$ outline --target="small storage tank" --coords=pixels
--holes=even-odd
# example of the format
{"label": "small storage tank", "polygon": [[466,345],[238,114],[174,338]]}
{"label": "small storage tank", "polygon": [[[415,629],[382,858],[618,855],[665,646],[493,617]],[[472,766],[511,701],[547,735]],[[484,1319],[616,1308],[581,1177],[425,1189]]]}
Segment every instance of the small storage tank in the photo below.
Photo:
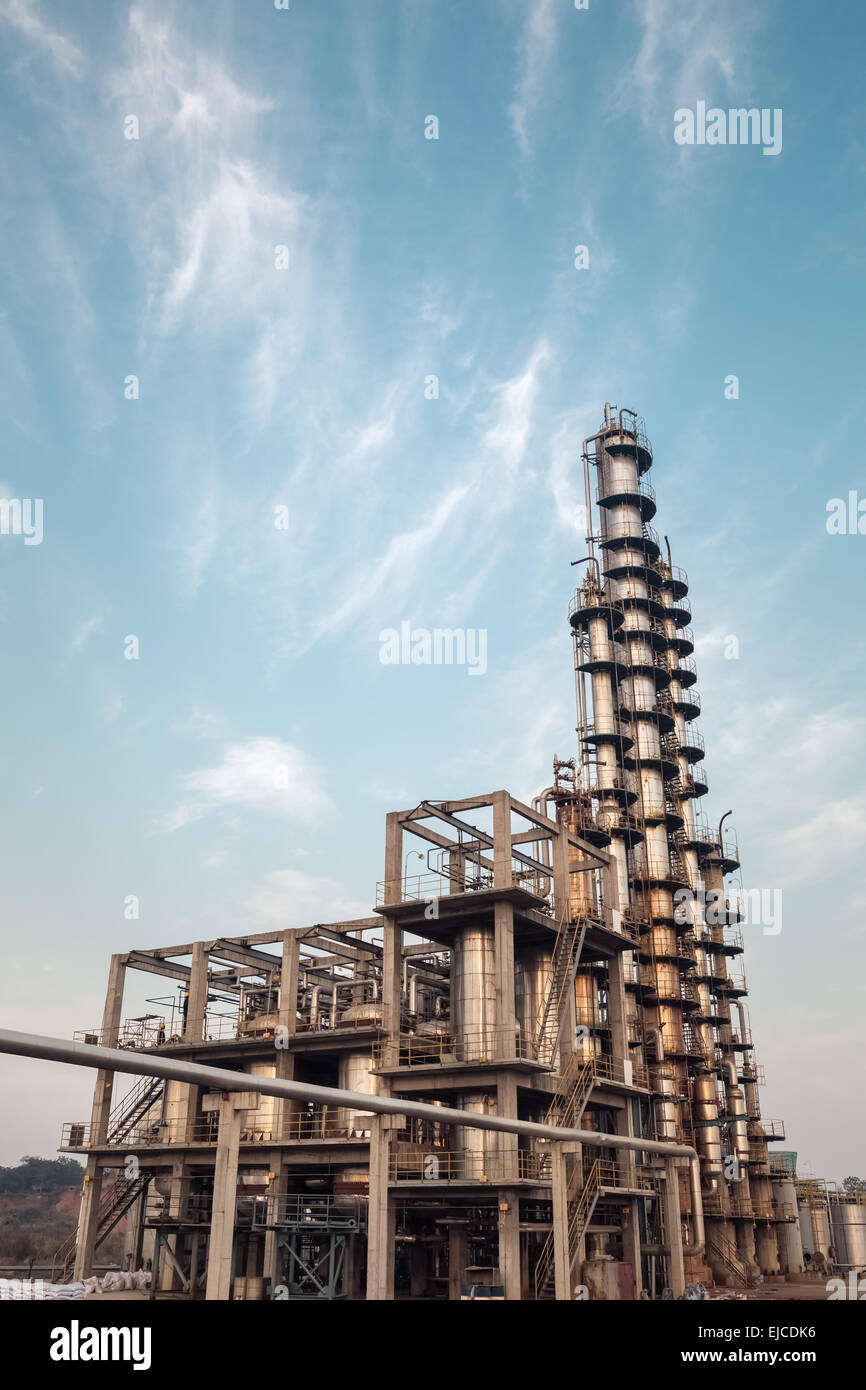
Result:
{"label": "small storage tank", "polygon": [[723,1168],[719,1120],[716,1096],[716,1081],[713,1073],[701,1073],[695,1076],[693,1084],[693,1104],[696,1144],[702,1159],[702,1169],[708,1173],[721,1173]]}
{"label": "small storage tank", "polygon": [[[498,1136],[495,1131],[459,1127],[455,1134],[455,1143],[458,1150],[464,1152],[460,1167],[465,1178],[478,1180],[482,1178],[495,1179],[497,1174]],[[460,1100],[460,1107],[463,1111],[484,1114],[491,1113],[493,1097],[488,1098],[487,1093],[465,1094]]]}
{"label": "small storage tank", "polygon": [[524,949],[515,958],[515,1002],[517,1023],[523,1043],[531,1047],[536,1041],[549,989],[552,969],[552,952],[541,946]]}
{"label": "small storage tank", "polygon": [[452,1022],[463,1059],[470,1060],[487,1054],[494,1045],[496,1010],[495,935],[493,927],[472,927],[460,932],[455,941],[452,959],[451,990],[451,1010]]}
{"label": "small storage tank", "polygon": [[[244,1114],[243,1131],[255,1134],[256,1138],[264,1142],[276,1137],[276,1127],[275,1116],[278,1098],[270,1095],[260,1094],[258,1107],[255,1112]],[[250,1074],[269,1079],[276,1078],[276,1066],[271,1063],[255,1063],[250,1066]]]}
{"label": "small storage tank", "polygon": [[[777,1223],[776,1231],[780,1266],[784,1274],[795,1274],[803,1272],[804,1264],[800,1225],[799,1219],[788,1219]],[[787,1179],[773,1184],[775,1201],[780,1215],[785,1214],[790,1218],[796,1216],[798,1210],[793,1180]]]}
{"label": "small storage tank", "polygon": [[[371,1049],[344,1054],[339,1061],[338,1088],[370,1095],[380,1095],[380,1078],[371,1074],[373,1063]],[[347,1128],[350,1134],[364,1134],[370,1131],[370,1114],[345,1108],[340,1110],[341,1126]]]}
{"label": "small storage tank", "polygon": [[337,1026],[348,1027],[368,1023],[372,1026],[381,1023],[382,1015],[382,1002],[370,1001],[371,1002],[353,1004],[340,1012]]}
{"label": "small storage tank", "polygon": [[858,1201],[839,1200],[838,1194],[831,1202],[832,1230],[836,1263],[843,1266],[857,1269],[866,1267],[866,1204]]}

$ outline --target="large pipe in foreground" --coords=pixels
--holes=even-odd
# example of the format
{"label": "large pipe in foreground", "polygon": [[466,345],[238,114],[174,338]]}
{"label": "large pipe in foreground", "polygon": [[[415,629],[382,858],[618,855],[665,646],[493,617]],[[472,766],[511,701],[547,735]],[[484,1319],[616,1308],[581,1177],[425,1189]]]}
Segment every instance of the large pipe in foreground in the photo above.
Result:
{"label": "large pipe in foreground", "polygon": [[[110,1048],[0,1029],[0,1052],[138,1075],[149,1075],[236,1092],[243,1090],[290,1099],[319,1102],[367,1113],[380,1113],[465,1124],[466,1112],[447,1107],[320,1086],[306,1082],[259,1076],[140,1052]],[[567,1129],[480,1112],[472,1116],[472,1128],[499,1130],[557,1142],[565,1141],[659,1154],[667,1157],[689,1159],[692,1170],[692,1187],[695,1192],[696,1149],[685,1145],[578,1129]],[[701,1210],[698,1184],[696,1207]]]}

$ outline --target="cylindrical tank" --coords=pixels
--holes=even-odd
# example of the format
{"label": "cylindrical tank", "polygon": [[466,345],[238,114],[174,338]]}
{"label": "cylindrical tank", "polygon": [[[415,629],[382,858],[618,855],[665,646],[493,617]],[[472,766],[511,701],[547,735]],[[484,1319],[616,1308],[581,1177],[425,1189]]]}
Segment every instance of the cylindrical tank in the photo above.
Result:
{"label": "cylindrical tank", "polygon": [[[370,1051],[360,1051],[344,1054],[339,1061],[338,1088],[370,1095],[380,1095],[380,1079],[371,1073],[373,1061]],[[368,1133],[370,1128],[370,1115],[351,1109],[345,1108],[341,1110],[342,1123],[349,1131],[350,1135]]]}
{"label": "cylindrical tank", "polygon": [[[595,977],[592,972],[579,970],[575,976],[575,993],[576,1021],[579,1026],[592,1030],[598,1023],[597,992]],[[596,1035],[590,1032],[584,1050],[587,1057],[593,1052],[599,1050]]]}
{"label": "cylindrical tank", "polygon": [[716,1100],[716,1085],[715,1076],[710,1073],[701,1073],[695,1076],[693,1084],[693,1103],[696,1143],[702,1159],[702,1168],[709,1173],[720,1173],[722,1169],[722,1155],[718,1111]]}
{"label": "cylindrical tank", "polygon": [[771,1277],[780,1274],[780,1267],[777,1242],[774,1227],[762,1224],[755,1226],[755,1239],[756,1255],[762,1274]]}
{"label": "cylindrical tank", "polygon": [[[455,1142],[458,1150],[463,1152],[462,1161],[454,1160],[459,1166],[459,1173],[455,1172],[452,1176],[462,1175],[467,1179],[495,1178],[497,1173],[489,1171],[492,1165],[495,1169],[495,1156],[498,1150],[498,1134],[494,1131],[467,1128],[459,1127],[455,1135]],[[461,1096],[460,1107],[463,1111],[479,1114],[490,1114],[492,1097],[488,1097],[486,1092]]]}
{"label": "cylindrical tank", "polygon": [[[254,1114],[250,1114],[245,1117],[245,1129],[254,1130],[255,1134],[265,1141],[276,1137],[275,1116],[277,1097],[260,1094],[258,1107]],[[251,1075],[274,1079],[277,1071],[273,1063],[253,1063],[250,1068]]]}
{"label": "cylindrical tank", "polygon": [[828,1257],[832,1240],[829,1216],[826,1207],[822,1205],[819,1209],[813,1208],[811,1212],[813,1237],[814,1244],[811,1248],[812,1253],[821,1253]]}
{"label": "cylindrical tank", "polygon": [[167,1128],[164,1132],[171,1142],[183,1142],[187,1136],[182,1131],[185,1123],[187,1112],[187,1093],[189,1089],[187,1083],[173,1080],[168,1080],[165,1087],[162,1116],[163,1122]]}
{"label": "cylindrical tank", "polygon": [[858,1201],[841,1201],[838,1197],[831,1202],[833,1244],[835,1251],[836,1263],[844,1267],[859,1268],[866,1268],[866,1204]]}
{"label": "cylindrical tank", "polygon": [[673,1071],[669,1063],[665,1062],[653,1065],[651,1072],[653,1088],[658,1094],[655,1100],[656,1126],[657,1137],[662,1140],[675,1142],[677,1137],[676,1111],[676,1092]]}
{"label": "cylindrical tank", "polygon": [[532,1045],[537,1037],[550,984],[552,952],[544,947],[532,947],[518,952],[515,961],[515,1003],[517,1023],[523,1045]]}
{"label": "cylindrical tank", "polygon": [[785,1215],[789,1218],[777,1224],[776,1231],[780,1266],[783,1273],[788,1274],[802,1273],[804,1268],[803,1249],[799,1222],[797,1218],[797,1206],[796,1195],[793,1180],[787,1179],[777,1183],[773,1182],[774,1194],[778,1212]]}
{"label": "cylindrical tank", "polygon": [[496,1009],[495,935],[493,927],[470,927],[461,932],[455,941],[452,959],[451,992],[452,1022],[460,1050],[461,1060],[471,1061],[488,1054],[494,1044]]}

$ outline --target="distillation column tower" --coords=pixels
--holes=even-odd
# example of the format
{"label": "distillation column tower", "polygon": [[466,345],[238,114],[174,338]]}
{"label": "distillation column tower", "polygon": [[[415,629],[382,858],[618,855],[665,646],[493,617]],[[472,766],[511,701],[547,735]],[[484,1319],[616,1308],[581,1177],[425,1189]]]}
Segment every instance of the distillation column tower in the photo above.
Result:
{"label": "distillation column tower", "polygon": [[[632,411],[605,406],[604,425],[583,446],[588,538],[587,572],[569,611],[574,640],[579,742],[577,797],[592,800],[594,827],[608,835],[617,902],[607,904],[631,919],[641,933],[631,973],[631,1028],[646,1057],[654,1100],[651,1124],[654,1137],[694,1144],[700,1155],[708,1236],[707,1259],[716,1278],[745,1283],[760,1270],[770,1275],[779,1269],[773,1202],[758,1097],[758,1076],[741,999],[746,994],[744,976],[729,977],[729,960],[742,952],[742,937],[730,929],[740,912],[725,899],[725,876],[740,867],[735,844],[703,821],[695,807],[707,790],[703,740],[693,724],[700,713],[687,580],[649,523],[656,513],[656,497],[646,477],[654,459],[642,422]],[[691,1197],[684,1184],[680,1207],[688,1223]],[[731,1007],[739,1013],[739,1032],[732,1026]],[[697,1263],[691,1273],[700,1278],[705,1267]]]}

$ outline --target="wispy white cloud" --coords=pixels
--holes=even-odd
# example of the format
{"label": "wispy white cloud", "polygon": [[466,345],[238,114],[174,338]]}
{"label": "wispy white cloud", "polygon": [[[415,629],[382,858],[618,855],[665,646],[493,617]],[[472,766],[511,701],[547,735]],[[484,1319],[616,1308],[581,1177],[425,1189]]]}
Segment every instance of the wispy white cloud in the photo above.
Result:
{"label": "wispy white cloud", "polygon": [[102,709],[102,717],[105,723],[110,724],[114,723],[119,719],[125,708],[125,702],[123,696],[119,694],[115,694],[104,701]]}
{"label": "wispy white cloud", "polygon": [[[344,552],[344,567],[337,573],[338,587],[333,589],[333,572],[325,574],[324,602],[311,620],[308,615],[298,639],[298,649],[305,652],[322,640],[333,638],[363,618],[380,618],[387,626],[404,617],[415,602],[430,610],[431,594],[444,594],[435,621],[461,620],[456,608],[457,595],[473,603],[495,562],[496,543],[480,552],[465,542],[481,529],[492,538],[498,525],[513,511],[531,478],[527,462],[544,375],[554,356],[549,343],[543,339],[532,347],[522,367],[512,376],[489,387],[473,422],[475,437],[425,500],[413,503],[413,524],[394,531],[377,555],[369,555],[367,527],[358,534],[354,549]],[[383,411],[356,438],[350,461],[359,447],[387,451],[387,439],[393,429],[387,399]],[[278,571],[280,585],[288,590],[284,571]],[[419,378],[417,372],[409,378],[417,391]],[[286,564],[296,565],[296,557],[290,553]],[[296,601],[304,593],[295,586]],[[322,577],[317,571],[316,582],[321,587]]]}
{"label": "wispy white cloud", "polygon": [[75,43],[63,34],[51,27],[43,17],[42,8],[35,0],[1,0],[0,5],[0,20],[4,21],[35,47],[48,55],[57,68],[75,77],[81,77],[86,67],[85,56]]}
{"label": "wispy white cloud", "polygon": [[526,158],[531,150],[530,123],[544,95],[550,67],[555,51],[557,25],[555,0],[530,0],[525,22],[518,49],[519,71],[513,100],[508,109],[512,127],[522,157]]}
{"label": "wispy white cloud", "polygon": [[[338,634],[370,607],[386,588],[392,597],[400,587],[405,592],[408,578],[420,559],[442,536],[468,493],[468,487],[464,485],[451,488],[421,525],[395,535],[380,556],[371,562],[363,564],[349,576],[343,595],[338,604],[314,624],[306,645],[310,647],[327,635]],[[398,599],[397,608],[403,605]]]}
{"label": "wispy white cloud", "polygon": [[177,807],[163,818],[163,829],[174,831],[202,818],[210,812],[248,810],[295,819],[317,818],[329,809],[331,803],[324,788],[324,774],[314,759],[298,748],[276,739],[252,738],[226,746],[219,764],[182,775],[180,781],[184,795]]}
{"label": "wispy white cloud", "polygon": [[[144,337],[168,338],[184,329],[211,338],[231,332],[248,357],[244,373],[250,420],[260,427],[266,422],[302,347],[308,325],[313,219],[309,198],[282,180],[262,157],[261,122],[277,105],[269,93],[250,89],[237,82],[221,54],[194,43],[177,25],[134,4],[128,13],[128,61],[111,71],[105,81],[107,101],[137,115],[148,162],[134,158],[136,142],[130,142],[122,162],[112,150],[105,169],[112,201],[119,196],[126,207],[133,248],[147,282]],[[277,247],[288,247],[288,269],[277,268]]]}
{"label": "wispy white cloud", "polygon": [[613,115],[635,110],[646,126],[670,119],[672,128],[673,112],[678,106],[722,94],[737,77],[742,77],[745,59],[762,7],[758,5],[750,12],[722,8],[710,0],[694,0],[686,7],[677,0],[634,0],[634,30],[640,37],[633,61],[625,63],[610,102]]}
{"label": "wispy white cloud", "polygon": [[852,875],[852,855],[860,857],[866,838],[866,793],[833,800],[797,825],[785,830],[780,840],[785,856],[785,876],[787,884],[818,883]]}
{"label": "wispy white cloud", "polygon": [[74,631],[72,639],[72,649],[79,652],[93,635],[101,630],[104,624],[104,618],[100,616],[95,616],[81,622]]}
{"label": "wispy white cloud", "polygon": [[245,914],[254,922],[265,924],[279,923],[287,927],[310,925],[319,922],[362,919],[371,915],[371,903],[347,895],[338,882],[328,877],[312,875],[299,870],[283,869],[268,873],[263,882],[253,890],[243,906]]}
{"label": "wispy white cloud", "polygon": [[225,732],[226,720],[223,715],[203,709],[196,704],[185,717],[177,722],[173,727],[178,732],[189,734],[199,739],[204,739],[208,740],[218,738]]}
{"label": "wispy white cloud", "polygon": [[210,483],[201,497],[193,515],[178,523],[175,547],[179,556],[181,586],[188,597],[195,597],[201,588],[219,543],[223,528],[227,521],[222,504],[221,494],[216,484]]}

